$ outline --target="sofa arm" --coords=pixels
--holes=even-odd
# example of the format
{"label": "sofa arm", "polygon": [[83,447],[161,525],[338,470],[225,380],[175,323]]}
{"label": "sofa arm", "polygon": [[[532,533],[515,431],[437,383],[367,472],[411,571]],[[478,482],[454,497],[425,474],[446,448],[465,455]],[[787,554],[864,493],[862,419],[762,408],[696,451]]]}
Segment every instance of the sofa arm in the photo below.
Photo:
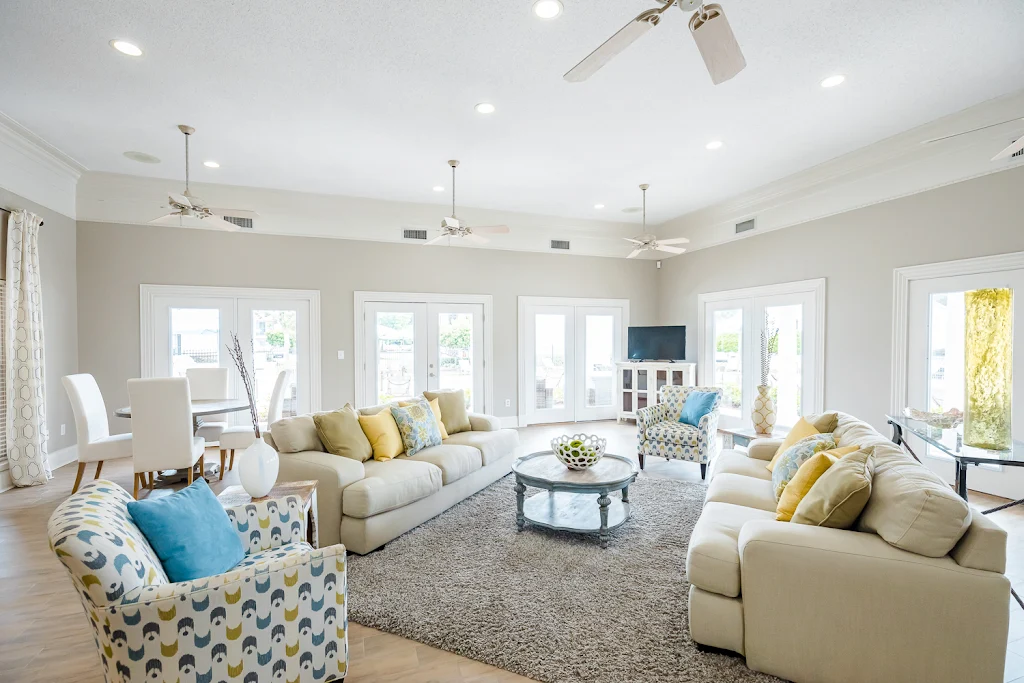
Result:
{"label": "sofa arm", "polygon": [[501,423],[498,417],[482,414],[469,413],[469,418],[472,431],[497,431],[501,429]]}
{"label": "sofa arm", "polygon": [[343,679],[348,668],[345,547],[337,545],[253,564],[217,576],[186,582],[139,587],[124,595],[121,602],[104,610],[109,627],[97,630],[111,671],[108,680],[148,680],[158,673],[174,679],[183,668],[191,668],[189,679],[222,680],[238,677],[243,671],[254,680],[296,679],[310,666],[323,671],[320,680],[329,681]]}
{"label": "sofa arm", "polygon": [[[874,534],[788,523],[761,520],[747,522],[740,531],[739,541],[746,658],[749,667],[794,681],[840,682],[850,680],[850,672],[857,672],[856,680],[998,683],[1002,680],[1008,624],[1009,581],[1004,575],[961,567],[949,557],[931,558],[896,549]],[[792,627],[812,636],[821,647],[792,648]]]}
{"label": "sofa arm", "polygon": [[340,529],[342,513],[342,492],[344,488],[365,478],[365,471],[362,463],[350,458],[317,451],[306,451],[298,453],[284,454],[279,455],[279,481],[317,480],[317,514],[318,540],[321,547],[332,545],[340,541]]}
{"label": "sofa arm", "polygon": [[783,443],[783,439],[758,438],[751,441],[748,446],[748,457],[766,461],[771,461],[778,449]]}
{"label": "sofa arm", "polygon": [[257,501],[225,508],[226,513],[248,554],[271,549],[287,544],[306,540],[306,515],[302,514],[302,500],[297,496],[288,496],[276,499]]}

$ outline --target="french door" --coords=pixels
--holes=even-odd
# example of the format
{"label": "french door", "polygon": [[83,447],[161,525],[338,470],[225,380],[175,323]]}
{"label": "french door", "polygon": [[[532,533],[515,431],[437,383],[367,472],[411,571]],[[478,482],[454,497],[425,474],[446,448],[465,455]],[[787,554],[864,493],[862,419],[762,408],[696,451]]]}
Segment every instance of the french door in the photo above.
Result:
{"label": "french door", "polygon": [[523,343],[526,382],[522,390],[526,400],[525,415],[527,424],[599,420],[615,418],[615,363],[623,358],[624,307],[574,304],[547,304],[529,302],[523,308]]}
{"label": "french door", "polygon": [[253,342],[249,348],[242,345],[248,366],[254,373],[257,412],[262,420],[266,420],[272,391],[281,371],[289,371],[292,378],[304,378],[287,386],[284,398],[283,416],[306,413],[311,403],[309,382],[303,379],[310,377],[309,329],[309,302],[304,300],[272,299],[246,299],[238,299],[238,330],[240,339],[249,339]]}
{"label": "french door", "polygon": [[368,301],[364,305],[364,325],[363,356],[364,360],[363,403],[370,405],[415,396],[425,391],[455,390],[462,389],[465,393],[467,410],[479,412],[486,410],[484,396],[484,305],[475,303]]}

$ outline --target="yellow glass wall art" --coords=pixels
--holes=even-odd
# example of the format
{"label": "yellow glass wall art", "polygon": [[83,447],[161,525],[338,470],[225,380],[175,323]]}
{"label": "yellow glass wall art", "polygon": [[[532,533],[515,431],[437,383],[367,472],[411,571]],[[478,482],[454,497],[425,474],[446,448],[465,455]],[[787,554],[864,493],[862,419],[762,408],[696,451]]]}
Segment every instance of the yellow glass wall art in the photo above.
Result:
{"label": "yellow glass wall art", "polygon": [[964,445],[995,450],[1011,449],[1012,352],[1013,340],[1013,294],[1010,288],[994,289],[983,289],[965,292],[965,390]]}

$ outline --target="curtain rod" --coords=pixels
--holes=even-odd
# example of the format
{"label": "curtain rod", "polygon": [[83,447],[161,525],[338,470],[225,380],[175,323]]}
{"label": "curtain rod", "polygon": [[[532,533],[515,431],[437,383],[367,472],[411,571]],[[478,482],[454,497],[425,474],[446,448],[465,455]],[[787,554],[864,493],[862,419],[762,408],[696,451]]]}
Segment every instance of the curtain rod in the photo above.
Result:
{"label": "curtain rod", "polygon": [[[3,211],[9,213],[9,214],[13,214],[14,210],[9,209],[2,207],[0,207],[0,211]],[[41,220],[39,224],[41,228],[44,224],[44,221]]]}

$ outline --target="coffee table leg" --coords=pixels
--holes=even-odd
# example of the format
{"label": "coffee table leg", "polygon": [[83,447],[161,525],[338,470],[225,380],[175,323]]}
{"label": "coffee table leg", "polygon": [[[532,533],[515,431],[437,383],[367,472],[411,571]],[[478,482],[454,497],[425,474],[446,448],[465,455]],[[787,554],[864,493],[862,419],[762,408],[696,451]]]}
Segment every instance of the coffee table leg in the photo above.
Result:
{"label": "coffee table leg", "polygon": [[602,548],[606,548],[609,542],[608,521],[608,508],[610,504],[610,499],[606,492],[602,492],[597,500],[600,507],[600,528],[599,537]]}
{"label": "coffee table leg", "polygon": [[621,499],[623,503],[629,503],[628,492],[628,485],[621,490]]}
{"label": "coffee table leg", "polygon": [[523,530],[525,526],[524,505],[526,487],[522,482],[517,479],[515,488],[517,503],[517,526],[518,530]]}

